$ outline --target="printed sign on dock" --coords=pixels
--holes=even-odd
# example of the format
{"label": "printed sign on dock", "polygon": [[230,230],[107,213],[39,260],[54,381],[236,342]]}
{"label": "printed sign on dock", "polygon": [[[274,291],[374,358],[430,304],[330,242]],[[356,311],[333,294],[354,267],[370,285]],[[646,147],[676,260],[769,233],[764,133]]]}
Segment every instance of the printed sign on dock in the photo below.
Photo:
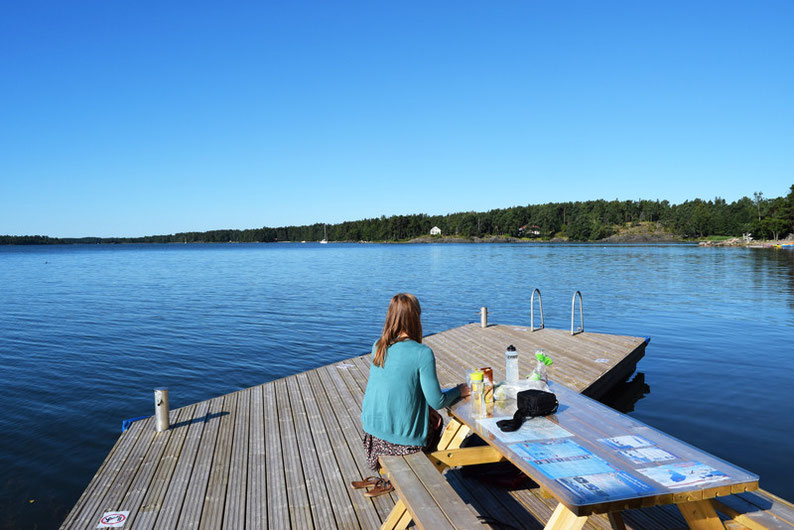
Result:
{"label": "printed sign on dock", "polygon": [[119,511],[117,512],[107,512],[102,516],[98,525],[96,528],[118,528],[123,527],[129,515],[129,511]]}

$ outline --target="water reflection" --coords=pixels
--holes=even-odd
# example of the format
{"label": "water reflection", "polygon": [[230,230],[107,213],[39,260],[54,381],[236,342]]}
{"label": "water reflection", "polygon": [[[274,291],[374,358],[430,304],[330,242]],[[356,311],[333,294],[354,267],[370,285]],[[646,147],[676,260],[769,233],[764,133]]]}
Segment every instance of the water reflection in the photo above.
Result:
{"label": "water reflection", "polygon": [[616,385],[603,396],[598,401],[624,414],[635,411],[635,405],[641,400],[651,393],[651,387],[645,382],[645,374],[642,372],[636,372],[633,377],[622,382]]}

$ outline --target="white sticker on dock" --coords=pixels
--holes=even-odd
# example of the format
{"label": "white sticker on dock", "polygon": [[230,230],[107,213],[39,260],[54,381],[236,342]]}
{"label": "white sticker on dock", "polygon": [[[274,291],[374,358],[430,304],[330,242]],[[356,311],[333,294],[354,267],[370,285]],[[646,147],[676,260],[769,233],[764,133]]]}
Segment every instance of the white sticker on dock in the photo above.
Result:
{"label": "white sticker on dock", "polygon": [[123,527],[129,515],[129,511],[119,511],[117,512],[107,512],[102,516],[98,525],[96,528],[118,528]]}

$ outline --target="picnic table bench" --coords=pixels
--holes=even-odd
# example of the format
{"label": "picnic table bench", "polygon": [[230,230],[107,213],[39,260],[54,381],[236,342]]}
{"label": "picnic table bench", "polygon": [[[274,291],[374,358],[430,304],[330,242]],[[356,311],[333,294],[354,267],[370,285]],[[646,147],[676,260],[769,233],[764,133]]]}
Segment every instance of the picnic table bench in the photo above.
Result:
{"label": "picnic table bench", "polygon": [[450,530],[454,529],[469,530],[482,528],[482,524],[439,472],[423,452],[403,456],[380,456],[380,463],[398,494],[399,500],[381,528],[391,530],[405,528],[412,519],[418,528],[432,530]]}

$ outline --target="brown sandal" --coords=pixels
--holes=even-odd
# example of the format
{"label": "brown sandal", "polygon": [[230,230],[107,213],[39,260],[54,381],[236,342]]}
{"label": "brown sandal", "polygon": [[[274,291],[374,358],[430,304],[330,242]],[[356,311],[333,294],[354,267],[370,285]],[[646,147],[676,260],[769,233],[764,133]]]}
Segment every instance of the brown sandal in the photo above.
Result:
{"label": "brown sandal", "polygon": [[378,481],[382,479],[378,476],[370,476],[360,481],[355,481],[351,482],[351,488],[356,489],[360,489],[374,487],[376,486]]}
{"label": "brown sandal", "polygon": [[363,493],[364,497],[374,497],[385,494],[390,492],[394,489],[390,481],[385,479],[379,479],[376,483],[374,488]]}

